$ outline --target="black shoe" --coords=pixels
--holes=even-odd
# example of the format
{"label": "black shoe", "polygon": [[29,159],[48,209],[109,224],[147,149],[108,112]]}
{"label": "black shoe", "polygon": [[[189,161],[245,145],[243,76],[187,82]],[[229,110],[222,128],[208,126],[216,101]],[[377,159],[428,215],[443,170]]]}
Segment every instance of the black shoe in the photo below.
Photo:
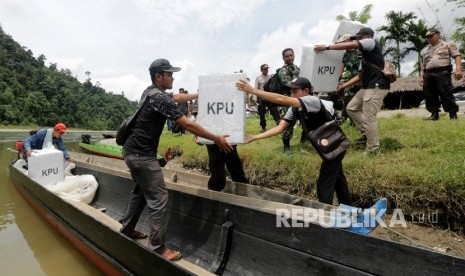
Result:
{"label": "black shoe", "polygon": [[266,128],[262,128],[260,132],[263,133],[266,131]]}
{"label": "black shoe", "polygon": [[439,114],[437,112],[433,112],[435,113],[432,113],[430,117],[424,119],[426,120],[430,120],[435,121],[439,120]]}
{"label": "black shoe", "polygon": [[449,115],[451,120],[457,120],[458,119],[457,114],[456,112],[450,112]]}
{"label": "black shoe", "polygon": [[285,154],[291,154],[292,152],[290,147],[288,146],[284,146],[284,149],[283,150]]}
{"label": "black shoe", "polygon": [[364,134],[361,138],[355,140],[355,143],[358,144],[365,144],[367,142],[367,138]]}

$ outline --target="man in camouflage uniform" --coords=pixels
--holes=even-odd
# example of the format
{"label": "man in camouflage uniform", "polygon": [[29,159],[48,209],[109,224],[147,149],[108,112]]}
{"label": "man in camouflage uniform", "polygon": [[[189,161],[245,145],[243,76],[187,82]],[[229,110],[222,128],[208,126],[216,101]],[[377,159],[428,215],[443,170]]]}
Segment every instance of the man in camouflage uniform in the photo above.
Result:
{"label": "man in camouflage uniform", "polygon": [[[287,96],[290,96],[290,90],[289,86],[294,78],[298,77],[300,72],[300,68],[294,64],[294,59],[295,57],[293,49],[287,48],[282,51],[282,56],[285,64],[281,67],[277,73],[283,84],[288,88],[282,93]],[[290,125],[287,129],[282,132],[282,137],[284,148],[284,153],[291,153],[290,144],[290,139],[292,138],[294,125]],[[303,140],[304,134],[301,138],[301,143]]]}
{"label": "man in camouflage uniform", "polygon": [[[280,120],[280,116],[278,108],[275,104],[265,100],[257,97],[258,105],[258,111],[260,120],[261,132],[265,132],[267,123],[266,122],[266,107],[269,111],[277,125],[278,125]],[[272,77],[268,73],[269,66],[266,64],[262,64],[260,67],[262,74],[256,78],[255,83],[255,88],[260,90],[264,90],[264,84]],[[255,95],[251,95],[255,97]]]}
{"label": "man in camouflage uniform", "polygon": [[423,89],[425,97],[426,108],[432,115],[426,119],[435,121],[439,119],[439,109],[442,103],[444,111],[449,113],[450,119],[457,119],[457,113],[459,109],[452,92],[451,74],[452,70],[451,58],[454,59],[456,64],[455,79],[458,80],[462,78],[461,55],[455,43],[451,42],[442,41],[440,37],[440,32],[436,29],[429,29],[425,36],[429,44],[421,51],[422,59],[422,75],[420,81],[423,85]]}

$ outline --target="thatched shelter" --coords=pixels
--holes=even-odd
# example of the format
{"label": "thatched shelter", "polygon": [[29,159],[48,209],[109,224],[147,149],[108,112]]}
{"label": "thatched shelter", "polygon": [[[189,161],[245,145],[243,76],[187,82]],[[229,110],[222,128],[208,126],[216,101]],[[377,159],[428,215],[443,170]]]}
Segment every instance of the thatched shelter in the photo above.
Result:
{"label": "thatched shelter", "polygon": [[[404,78],[399,78],[393,83],[391,85],[390,93],[385,97],[384,102],[384,107],[388,109],[406,109],[414,107],[418,107],[423,99],[424,101],[423,88],[420,84],[420,77],[402,77]],[[465,91],[465,77],[457,81],[452,75],[452,83],[454,88],[453,90],[454,92]]]}
{"label": "thatched shelter", "polygon": [[388,109],[406,109],[419,106],[424,97],[423,93],[423,89],[419,82],[421,78],[417,77],[402,77],[404,78],[399,78],[393,83],[391,85],[390,93],[385,97],[384,102],[384,107]]}

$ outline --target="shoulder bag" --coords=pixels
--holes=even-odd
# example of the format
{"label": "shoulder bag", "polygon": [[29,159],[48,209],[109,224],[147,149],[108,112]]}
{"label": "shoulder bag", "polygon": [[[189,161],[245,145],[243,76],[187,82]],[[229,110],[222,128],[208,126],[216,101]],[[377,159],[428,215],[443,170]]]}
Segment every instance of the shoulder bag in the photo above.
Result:
{"label": "shoulder bag", "polygon": [[[312,131],[308,131],[306,127],[305,120],[302,120],[302,126],[304,131],[312,144],[317,151],[323,159],[327,160],[331,160],[347,150],[350,145],[350,142],[345,135],[340,126],[336,120],[332,119],[316,129]],[[325,107],[321,104],[323,109]]]}

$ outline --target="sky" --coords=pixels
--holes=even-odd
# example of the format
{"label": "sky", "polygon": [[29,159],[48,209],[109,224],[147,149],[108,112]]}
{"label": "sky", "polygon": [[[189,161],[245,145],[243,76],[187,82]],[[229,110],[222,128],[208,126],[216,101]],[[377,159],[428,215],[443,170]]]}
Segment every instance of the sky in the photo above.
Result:
{"label": "sky", "polygon": [[[84,0],[78,1],[64,0],[0,0],[0,23],[4,31],[20,44],[33,52],[35,57],[43,54],[46,58],[45,64],[56,63],[59,68],[68,69],[83,83],[87,78],[86,71],[90,72],[91,83],[98,84],[108,92],[125,95],[129,100],[139,100],[142,92],[150,83],[148,67],[156,58],[166,58],[174,65],[183,69],[175,74],[172,92],[176,93],[181,86],[191,92],[197,92],[199,74],[222,73],[231,73],[243,70],[252,81],[260,74],[260,64],[270,64],[270,73],[283,64],[281,51],[289,47],[295,50],[295,64],[300,65],[303,47],[330,43],[339,24],[335,19],[338,14],[347,16],[350,11],[361,11],[366,4],[373,3],[372,18],[366,25],[374,29],[386,24],[385,14],[390,11],[413,12],[430,26],[440,19],[446,33],[453,33],[453,17],[463,16],[464,9],[454,11],[455,5],[445,4],[447,0],[428,0],[431,6],[427,5],[425,0],[393,0],[387,1],[371,0],[328,0],[322,1],[288,0],[236,0],[232,1],[214,0]],[[408,73],[413,70],[413,56],[402,65],[402,73]]]}

